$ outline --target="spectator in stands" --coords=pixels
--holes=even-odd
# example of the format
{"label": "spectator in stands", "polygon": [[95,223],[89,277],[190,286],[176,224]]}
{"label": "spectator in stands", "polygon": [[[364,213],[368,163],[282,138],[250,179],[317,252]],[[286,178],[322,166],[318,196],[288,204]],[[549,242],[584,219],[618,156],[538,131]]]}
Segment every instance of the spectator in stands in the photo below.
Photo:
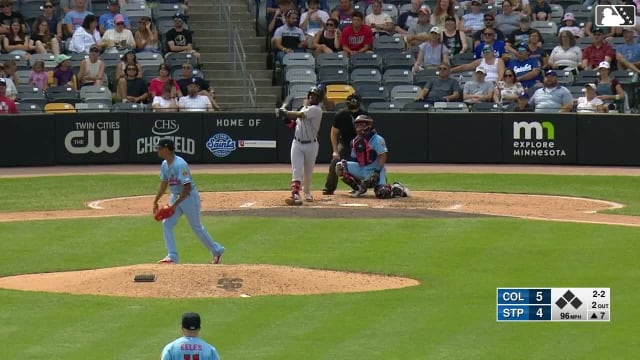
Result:
{"label": "spectator in stands", "polygon": [[[84,26],[85,22],[85,18],[89,15],[93,15],[90,11],[86,10],[85,3],[86,5],[86,0],[75,0],[76,5],[75,5],[74,9],[66,13],[63,20],[64,27],[64,31],[65,35],[69,37],[73,36],[78,29]],[[97,27],[97,16],[96,18],[96,29]]]}
{"label": "spectator in stands", "polygon": [[[101,37],[97,28],[98,20],[96,16],[92,14],[88,14],[84,19],[82,26],[76,29],[68,46],[69,50],[76,53],[88,53],[91,47],[94,45],[101,47]],[[82,1],[84,0],[77,0]]]}
{"label": "spectator in stands", "polygon": [[483,102],[489,102],[493,100],[494,94],[494,86],[493,82],[485,81],[486,71],[483,67],[476,67],[475,72],[474,79],[465,83],[463,87],[463,101],[468,104]]}
{"label": "spectator in stands", "polygon": [[172,84],[168,83],[162,87],[161,91],[161,95],[155,96],[153,97],[152,106],[154,112],[171,112],[178,111],[178,104],[176,100],[177,94],[175,88]]}
{"label": "spectator in stands", "polygon": [[545,73],[544,86],[536,90],[533,95],[529,100],[529,104],[533,107],[535,112],[571,112],[573,105],[573,99],[569,90],[563,86],[558,85],[557,73],[553,70],[549,70]]}
{"label": "spectator in stands", "polygon": [[[430,22],[430,13],[428,8],[424,7],[419,9],[419,14],[417,18],[417,22],[410,27],[409,30],[404,32],[406,34],[405,39],[413,55],[417,55],[419,51],[419,45],[429,39],[429,31],[433,26]],[[396,30],[400,28],[397,26]],[[454,26],[455,28],[455,21]]]}
{"label": "spectator in stands", "polygon": [[314,54],[317,56],[323,53],[331,53],[340,52],[342,49],[340,41],[341,33],[340,29],[338,27],[338,20],[331,18],[325,22],[324,30],[316,33],[313,42],[313,46],[315,50]]}
{"label": "spectator in stands", "polygon": [[569,70],[573,69],[577,70],[581,67],[582,57],[582,51],[579,46],[576,45],[576,39],[572,33],[568,30],[562,30],[559,35],[559,43],[552,51],[548,59],[548,66],[554,69],[565,69]]}
{"label": "spectator in stands", "polygon": [[[147,85],[139,72],[139,68],[135,64],[127,63],[124,69],[126,75],[120,78],[117,82],[117,98],[123,102],[140,103],[145,103],[149,97]],[[172,89],[173,89],[173,85],[170,83],[164,84]]]}
{"label": "spectator in stands", "polygon": [[455,6],[456,5],[454,0],[437,0],[431,15],[430,23],[434,26],[439,26],[437,27],[443,28],[446,19],[453,16],[456,20],[456,29],[463,29],[463,25],[460,20],[456,15]]}
{"label": "spectator in stands", "polygon": [[45,66],[44,61],[40,60],[34,62],[32,69],[29,76],[28,84],[36,88],[43,90],[47,90],[47,83],[48,75],[45,70]]}
{"label": "spectator in stands", "polygon": [[179,86],[175,80],[171,78],[170,68],[168,65],[163,63],[164,64],[159,65],[158,73],[157,77],[151,80],[148,91],[149,95],[153,97],[157,96],[162,94],[162,88],[166,83],[172,84],[175,88],[175,93],[178,97],[182,96]]}
{"label": "spectator in stands", "polygon": [[395,25],[392,20],[389,14],[382,11],[383,7],[383,3],[382,0],[374,0],[371,6],[372,10],[370,14],[365,17],[365,24],[370,27],[375,35],[391,35],[395,29]]}
{"label": "spectator in stands", "polygon": [[507,63],[507,67],[513,70],[516,76],[516,80],[521,83],[523,87],[527,90],[533,87],[537,87],[542,85],[542,70],[539,61],[535,59],[531,59],[529,56],[529,50],[527,44],[520,44],[517,48],[517,57],[511,60]]}
{"label": "spectator in stands", "polygon": [[296,25],[298,22],[298,15],[297,10],[289,10],[285,17],[286,19],[286,24],[276,29],[272,39],[273,47],[276,51],[276,62],[281,63],[287,53],[298,52],[305,52],[306,38],[303,31]]}
{"label": "spectator in stands", "polygon": [[137,31],[135,32],[134,37],[136,44],[136,52],[149,52],[158,53],[160,52],[159,41],[159,35],[157,30],[150,17],[144,16],[139,20],[139,26]]}
{"label": "spectator in stands", "polygon": [[141,64],[137,60],[137,56],[133,50],[129,50],[122,55],[121,60],[116,66],[115,75],[116,82],[121,78],[127,75],[126,73],[126,69],[128,65],[134,66],[138,69],[137,76],[141,78],[143,77],[143,70]]}
{"label": "spectator in stands", "polygon": [[496,28],[503,32],[508,38],[515,30],[520,29],[520,20],[522,16],[519,12],[514,12],[513,7],[511,0],[504,0],[502,4],[502,13],[497,15],[495,19]]}
{"label": "spectator in stands", "polygon": [[0,78],[0,114],[11,114],[18,113],[17,107],[15,103],[11,98],[6,95],[7,83],[5,79]]}
{"label": "spectator in stands", "polygon": [[184,27],[185,17],[182,13],[176,13],[173,17],[174,27],[165,34],[168,51],[167,55],[171,53],[191,53],[200,63],[200,54],[194,50],[193,45],[192,32]]}
{"label": "spectator in stands", "polygon": [[[519,29],[514,30],[509,36],[506,42],[506,46],[505,47],[508,54],[515,56],[517,56],[517,46],[523,43],[528,44],[529,36],[535,29],[530,28],[530,18],[525,15],[520,17],[519,25],[520,25]],[[538,46],[542,47],[543,43],[541,41]]]}
{"label": "spectator in stands", "polygon": [[35,52],[40,54],[44,54],[50,52],[57,56],[60,52],[60,46],[57,37],[49,32],[49,26],[46,18],[41,16],[34,23],[31,31],[31,39],[34,44]]}
{"label": "spectator in stands", "polygon": [[48,78],[48,87],[57,86],[67,86],[77,91],[77,80],[71,65],[70,61],[71,57],[65,54],[61,54],[56,57],[56,61],[57,65],[53,70],[49,71]]}
{"label": "spectator in stands", "polygon": [[104,35],[107,30],[114,29],[116,26],[118,21],[116,19],[117,15],[121,16],[124,22],[124,27],[127,29],[132,29],[128,18],[126,14],[120,14],[120,5],[118,0],[108,0],[108,6],[109,12],[101,15],[99,19],[99,29],[100,33]]}
{"label": "spectator in stands", "polygon": [[558,31],[559,34],[564,31],[568,31],[576,38],[583,37],[583,31],[576,23],[574,13],[568,12],[563,15],[561,26]]}
{"label": "spectator in stands", "polygon": [[419,46],[419,53],[412,69],[414,74],[426,68],[436,68],[441,64],[450,64],[449,50],[442,44],[440,30],[438,27],[432,27],[429,33],[430,38]]}
{"label": "spectator in stands", "polygon": [[17,96],[17,89],[15,83],[12,78],[11,74],[7,74],[5,70],[7,66],[7,62],[3,63],[0,62],[0,80],[4,80],[6,87],[5,91],[5,95],[12,100],[16,100]]}
{"label": "spectator in stands", "polygon": [[592,83],[587,83],[584,87],[585,96],[573,100],[576,106],[576,112],[581,113],[603,113],[608,112],[608,108],[601,99],[597,97],[596,84]]}
{"label": "spectator in stands", "polygon": [[84,86],[95,85],[99,86],[103,84],[105,72],[105,64],[100,58],[100,48],[95,45],[90,48],[89,57],[81,61],[78,76],[80,87]]}
{"label": "spectator in stands", "polygon": [[134,49],[136,44],[131,30],[125,28],[125,22],[122,14],[117,14],[114,18],[115,24],[114,28],[106,30],[102,38],[103,47],[105,52],[110,53],[116,53],[129,50],[130,49]]}
{"label": "spectator in stands", "polygon": [[7,35],[10,31],[11,24],[16,18],[21,26],[21,30],[26,33],[27,31],[26,24],[24,18],[22,14],[13,10],[13,0],[0,0],[0,34]]}
{"label": "spectator in stands", "polygon": [[195,79],[200,89],[199,95],[203,95],[208,97],[214,109],[219,111],[221,108],[215,100],[215,89],[210,87],[209,83],[200,77],[195,75],[192,64],[188,62],[182,64],[181,78],[177,80],[179,86],[182,93],[184,94],[188,93],[188,85],[192,83]]}
{"label": "spectator in stands", "polygon": [[[615,28],[611,27],[597,27],[595,22],[595,18],[596,14],[595,15],[596,6],[593,7],[588,20],[585,22],[584,29],[584,35],[588,37],[593,37],[595,40],[595,31],[596,29],[603,34],[603,38],[615,37]],[[597,5],[611,5],[611,0],[598,0]]]}
{"label": "spectator in stands", "polygon": [[278,8],[271,19],[271,21],[267,27],[269,34],[274,34],[275,30],[282,26],[286,24],[285,15],[291,10],[296,10],[295,4],[290,0],[279,0],[278,4]]}
{"label": "spectator in stands", "polygon": [[530,104],[529,103],[529,96],[527,92],[523,92],[518,95],[516,105],[513,109],[512,111],[515,112],[533,112],[534,110]]}
{"label": "spectator in stands", "polygon": [[[63,12],[63,14],[65,14],[77,8],[77,4],[76,0],[60,0],[59,5]],[[94,11],[92,9],[92,2],[89,0],[90,1],[86,1],[86,10],[90,11]]]}
{"label": "spectator in stands", "polygon": [[[473,45],[476,49],[481,42],[486,41],[486,37],[484,35],[485,30],[490,30],[493,34],[493,40],[504,42],[505,38],[504,34],[500,30],[495,27],[495,18],[493,14],[489,13],[484,13],[484,29],[478,31],[473,35],[474,45]],[[496,48],[496,46],[493,47]]]}
{"label": "spectator in stands", "polygon": [[597,69],[598,71],[597,91],[599,95],[600,99],[606,102],[613,103],[612,102],[623,101],[625,100],[625,94],[623,89],[621,85],[618,80],[610,76],[610,67],[611,69],[610,62],[604,61],[599,64]]}
{"label": "spectator in stands", "polygon": [[352,17],[355,11],[352,5],[351,0],[339,0],[339,5],[331,11],[331,17],[338,20],[339,28],[342,30],[344,30],[346,26],[352,25]]}
{"label": "spectator in stands", "polygon": [[[43,5],[43,12],[42,16],[47,20],[49,28],[49,32],[53,38],[54,35],[58,41],[63,39],[62,23],[61,19],[57,16],[55,7],[53,2],[46,0]],[[31,32],[39,28],[33,27]]]}
{"label": "spectator in stands", "polygon": [[352,16],[352,24],[345,27],[341,34],[341,38],[342,50],[349,56],[358,53],[371,52],[373,41],[373,34],[370,28],[363,23],[364,17],[362,13],[358,11],[355,11]]}
{"label": "spectator in stands", "polygon": [[616,58],[620,69],[628,69],[640,74],[640,44],[638,44],[634,37],[634,32],[633,28],[623,28],[622,32],[625,42],[625,43],[616,46]]}
{"label": "spectator in stands", "polygon": [[593,43],[587,47],[582,52],[582,68],[589,70],[597,69],[600,63],[604,61],[608,62],[610,64],[615,58],[615,50],[604,40],[605,36],[604,30],[600,28],[595,28],[592,33],[593,39]]}
{"label": "spectator in stands", "polygon": [[24,32],[18,19],[16,17],[11,23],[9,33],[6,34],[2,40],[3,42],[3,52],[14,55],[19,55],[28,59],[35,50],[33,43],[28,35]]}
{"label": "spectator in stands", "polygon": [[11,59],[4,62],[4,71],[5,77],[12,80],[15,85],[20,85],[20,80],[18,76],[17,77],[17,72],[18,68],[17,63],[15,60]]}
{"label": "spectator in stands", "polygon": [[[462,16],[464,32],[467,33],[473,33],[484,28],[484,15],[481,11],[482,7],[481,1],[477,0],[472,0],[470,5],[471,11],[466,14]],[[504,1],[507,2],[508,0]],[[504,3],[503,1],[503,7]]]}
{"label": "spectator in stands", "polygon": [[544,21],[549,20],[551,17],[552,10],[549,4],[546,0],[534,0],[531,5],[531,16],[533,20]]}
{"label": "spectator in stands", "polygon": [[524,93],[524,89],[521,83],[517,81],[515,73],[512,69],[506,68],[503,74],[503,81],[496,81],[496,88],[494,92],[494,102],[503,104],[507,103],[511,103],[516,102],[520,94]]}
{"label": "spectator in stands", "polygon": [[308,0],[308,10],[301,15],[300,20],[300,27],[305,33],[307,37],[307,41],[310,46],[313,41],[315,34],[323,29],[326,22],[329,18],[329,14],[325,11],[319,8],[319,0]]}
{"label": "spectator in stands", "polygon": [[426,83],[424,88],[419,91],[415,101],[427,102],[432,104],[435,102],[448,102],[457,101],[461,99],[462,90],[458,81],[454,79],[450,78],[450,68],[448,64],[444,63],[438,67],[438,76],[436,79],[430,80]]}
{"label": "spectator in stands", "polygon": [[214,110],[208,96],[200,95],[200,86],[202,79],[196,78],[192,78],[191,81],[187,87],[187,95],[179,98],[178,107],[180,111],[186,111],[190,112],[197,111],[205,111],[209,112]]}
{"label": "spectator in stands", "polygon": [[489,45],[493,48],[495,57],[500,59],[505,52],[505,45],[504,41],[496,40],[496,36],[497,32],[492,28],[485,28],[482,32],[483,40],[475,47],[474,52],[474,58],[479,60],[482,56],[482,52],[486,45]]}
{"label": "spectator in stands", "polygon": [[540,32],[536,29],[532,29],[529,35],[527,46],[529,50],[529,58],[537,59],[543,68],[546,68],[548,63],[548,58],[547,54],[543,48],[541,40],[542,36]]}
{"label": "spectator in stands", "polygon": [[500,58],[496,58],[493,47],[490,45],[485,45],[482,50],[482,57],[469,63],[456,66],[450,70],[454,73],[464,71],[470,71],[474,69],[480,68],[484,69],[485,79],[488,82],[494,82],[503,80],[503,75],[505,68],[504,61]]}
{"label": "spectator in stands", "polygon": [[512,10],[515,12],[520,13],[520,15],[525,15],[530,16],[531,13],[530,0],[511,0],[512,6]]}
{"label": "spectator in stands", "polygon": [[469,52],[469,47],[467,44],[467,36],[461,31],[456,28],[456,19],[453,17],[448,17],[445,21],[445,25],[444,29],[442,33],[442,41],[445,46],[450,50],[450,54],[453,55],[463,52]]}
{"label": "spectator in stands", "polygon": [[426,13],[420,9],[425,9],[429,17],[431,12],[427,6],[423,6],[423,0],[411,0],[411,6],[410,10],[399,15],[395,29],[395,32],[400,34],[407,35],[410,28],[418,22],[419,17],[421,13],[424,14]]}

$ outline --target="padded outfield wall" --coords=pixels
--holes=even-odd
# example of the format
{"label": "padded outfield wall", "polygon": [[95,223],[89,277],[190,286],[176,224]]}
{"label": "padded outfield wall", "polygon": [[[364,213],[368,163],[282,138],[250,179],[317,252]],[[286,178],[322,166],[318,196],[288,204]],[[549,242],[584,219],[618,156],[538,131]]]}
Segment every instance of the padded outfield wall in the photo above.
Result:
{"label": "padded outfield wall", "polygon": [[[153,147],[161,137],[170,137],[176,141],[176,152],[192,163],[288,163],[292,132],[270,113],[236,112],[217,112],[213,113],[83,113],[4,116],[0,122],[3,156],[0,160],[0,166],[34,166],[69,164],[158,163]],[[390,151],[390,162],[401,163],[498,163],[523,164],[640,165],[640,115],[505,113],[438,113],[386,112],[373,114],[376,127],[385,138]],[[319,135],[320,148],[318,162],[329,162],[331,151],[329,136],[333,113],[325,113]]]}

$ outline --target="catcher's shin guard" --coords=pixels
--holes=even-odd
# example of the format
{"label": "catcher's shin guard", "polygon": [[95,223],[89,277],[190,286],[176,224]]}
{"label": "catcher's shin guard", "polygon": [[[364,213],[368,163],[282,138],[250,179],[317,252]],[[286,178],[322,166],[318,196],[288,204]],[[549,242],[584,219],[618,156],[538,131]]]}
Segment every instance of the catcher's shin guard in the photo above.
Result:
{"label": "catcher's shin guard", "polygon": [[348,173],[347,163],[344,159],[336,164],[336,174],[340,177],[342,181],[356,191],[361,191],[362,189],[361,185],[361,181],[356,178],[352,175]]}

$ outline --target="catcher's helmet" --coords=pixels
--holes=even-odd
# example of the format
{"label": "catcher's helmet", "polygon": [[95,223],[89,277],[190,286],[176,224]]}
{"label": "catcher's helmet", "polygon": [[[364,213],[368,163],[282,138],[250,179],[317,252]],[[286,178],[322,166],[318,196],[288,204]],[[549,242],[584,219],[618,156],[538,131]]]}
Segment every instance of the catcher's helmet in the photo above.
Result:
{"label": "catcher's helmet", "polygon": [[373,119],[368,115],[362,114],[355,118],[354,123],[358,123],[363,122],[371,124],[373,124]]}
{"label": "catcher's helmet", "polygon": [[361,97],[355,93],[350,95],[346,98],[346,103],[348,108],[352,110],[356,110],[360,108],[361,101]]}
{"label": "catcher's helmet", "polygon": [[[309,104],[317,105],[318,104],[324,99],[324,90],[323,88],[318,86],[313,86],[315,87],[310,88],[308,92],[307,97],[309,101]],[[314,100],[310,99],[310,95],[314,95],[316,99]]]}
{"label": "catcher's helmet", "polygon": [[354,125],[356,129],[357,134],[360,135],[367,135],[373,128],[373,119],[368,115],[359,115],[354,121]]}

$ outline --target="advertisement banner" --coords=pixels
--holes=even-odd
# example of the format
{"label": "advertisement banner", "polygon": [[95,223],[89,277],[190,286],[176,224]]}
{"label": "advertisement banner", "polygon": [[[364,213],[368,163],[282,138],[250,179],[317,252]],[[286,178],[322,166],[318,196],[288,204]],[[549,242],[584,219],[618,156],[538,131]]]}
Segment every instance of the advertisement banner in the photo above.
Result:
{"label": "advertisement banner", "polygon": [[115,163],[128,163],[128,117],[120,113],[77,113],[75,114],[56,114],[55,119],[55,149],[57,164],[92,164]]}
{"label": "advertisement banner", "polygon": [[573,164],[577,161],[576,122],[576,114],[550,113],[503,113],[503,153],[504,161],[508,163],[564,164]]}
{"label": "advertisement banner", "polygon": [[54,139],[52,135],[55,131],[55,122],[53,116],[41,115],[4,115],[0,120],[0,133],[3,139],[1,148],[3,155],[0,159],[0,166],[40,166],[55,165]]}
{"label": "advertisement banner", "polygon": [[430,162],[451,163],[481,163],[485,162],[494,163],[502,162],[502,113],[485,113],[475,112],[473,113],[458,113],[454,114],[438,113],[429,113],[429,120],[428,140],[429,146],[428,153]]}
{"label": "advertisement banner", "polygon": [[158,113],[132,113],[128,115],[133,119],[129,122],[129,161],[133,163],[156,163],[160,161],[155,150],[155,146],[161,138],[171,138],[175,144],[175,153],[190,163],[201,163],[204,150],[202,131],[202,115],[198,113],[180,113],[160,112]]}
{"label": "advertisement banner", "polygon": [[638,140],[640,136],[640,115],[624,115],[620,114],[616,116],[601,114],[593,114],[587,115],[577,114],[578,151],[578,163],[585,165],[640,165],[640,144]]}
{"label": "advertisement banner", "polygon": [[203,141],[202,147],[203,151],[202,161],[206,163],[270,163],[277,162],[277,151],[278,143],[275,113],[215,113],[203,113],[202,129]]}

